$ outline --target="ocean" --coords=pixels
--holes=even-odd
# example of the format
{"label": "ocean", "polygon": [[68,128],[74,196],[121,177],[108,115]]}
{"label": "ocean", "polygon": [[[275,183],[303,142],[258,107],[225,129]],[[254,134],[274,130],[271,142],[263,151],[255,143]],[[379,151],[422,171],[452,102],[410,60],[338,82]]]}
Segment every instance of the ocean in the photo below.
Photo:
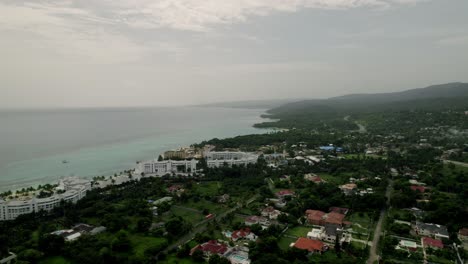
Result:
{"label": "ocean", "polygon": [[261,133],[268,131],[253,128],[252,125],[261,121],[260,116],[265,110],[203,107],[169,107],[165,108],[95,109],[0,111],[0,191],[12,190],[47,183],[53,183],[62,177],[75,176],[90,178],[103,175],[107,176],[135,167],[136,161],[154,158],[166,150],[188,145],[217,137],[222,138],[248,134]]}

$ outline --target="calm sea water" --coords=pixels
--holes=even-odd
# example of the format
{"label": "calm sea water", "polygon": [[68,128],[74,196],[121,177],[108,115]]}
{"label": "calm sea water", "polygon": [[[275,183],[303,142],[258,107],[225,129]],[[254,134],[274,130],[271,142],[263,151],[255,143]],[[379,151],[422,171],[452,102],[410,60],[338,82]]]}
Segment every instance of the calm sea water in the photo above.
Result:
{"label": "calm sea water", "polygon": [[[109,175],[134,167],[136,161],[153,158],[166,150],[198,142],[216,137],[221,138],[239,135],[266,132],[252,127],[253,124],[261,120],[260,116],[264,110],[217,108],[180,107],[176,108],[114,109],[60,110],[22,111],[0,111],[0,191],[54,182],[63,177],[70,176],[91,177],[99,175]],[[70,163],[62,163],[63,159]]]}

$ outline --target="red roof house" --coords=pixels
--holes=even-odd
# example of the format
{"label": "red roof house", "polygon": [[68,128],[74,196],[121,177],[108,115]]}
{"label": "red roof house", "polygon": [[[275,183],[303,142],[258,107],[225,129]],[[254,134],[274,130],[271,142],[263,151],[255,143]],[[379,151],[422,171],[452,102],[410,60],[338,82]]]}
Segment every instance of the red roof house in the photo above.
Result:
{"label": "red roof house", "polygon": [[329,212],[334,212],[346,215],[349,211],[349,209],[348,208],[336,207],[330,207],[329,210]]}
{"label": "red roof house", "polygon": [[325,214],[324,212],[317,210],[306,210],[306,216],[309,223],[315,225],[323,225],[323,218]]}
{"label": "red roof house", "polygon": [[346,215],[335,212],[329,212],[325,217],[325,223],[332,224],[342,225],[344,220],[345,216]]}
{"label": "red roof house", "polygon": [[227,245],[226,245],[215,240],[211,240],[207,242],[200,245],[198,245],[191,249],[190,255],[191,255],[197,250],[201,250],[204,254],[209,256],[215,254],[222,255],[228,250]]}
{"label": "red roof house", "polygon": [[318,240],[309,239],[309,238],[300,237],[294,244],[294,248],[295,246],[296,248],[306,250],[310,252],[322,252],[327,250],[327,246],[322,242]]}
{"label": "red roof house", "polygon": [[294,194],[294,191],[290,190],[280,190],[282,191],[278,191],[275,195],[278,197],[283,198],[287,196],[294,196],[295,192]]}
{"label": "red roof house", "polygon": [[423,241],[424,245],[432,248],[441,249],[444,247],[443,244],[443,242],[441,240],[435,239],[428,237],[423,237]]}
{"label": "red roof house", "polygon": [[409,187],[412,189],[410,190],[416,191],[420,191],[418,192],[424,193],[426,189],[426,187],[422,186],[413,185]]}
{"label": "red roof house", "polygon": [[255,234],[251,232],[250,228],[246,228],[238,230],[237,230],[233,232],[232,231],[231,238],[234,241],[236,241],[240,239],[248,239],[254,241],[255,241],[257,237],[256,236]]}

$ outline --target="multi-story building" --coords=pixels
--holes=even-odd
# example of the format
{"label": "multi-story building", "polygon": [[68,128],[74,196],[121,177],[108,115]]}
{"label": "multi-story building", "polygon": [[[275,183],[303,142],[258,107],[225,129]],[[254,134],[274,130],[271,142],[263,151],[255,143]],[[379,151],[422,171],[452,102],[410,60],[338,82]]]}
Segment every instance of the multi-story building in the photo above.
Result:
{"label": "multi-story building", "polygon": [[152,160],[139,163],[139,171],[140,171],[146,174],[153,174],[161,176],[166,174],[184,172],[184,173],[193,172],[197,172],[197,168],[198,161],[194,159],[190,160],[166,160],[162,161]]}
{"label": "multi-story building", "polygon": [[59,206],[62,201],[75,203],[86,195],[86,192],[91,189],[91,183],[87,180],[75,178],[68,178],[60,181],[58,188],[56,189],[62,191],[61,193],[57,192],[49,197],[44,198],[30,197],[22,199],[16,199],[4,200],[0,199],[0,220],[12,220],[21,215],[34,212],[45,211],[49,212],[55,207]]}
{"label": "multi-story building", "polygon": [[258,155],[252,153],[242,152],[233,152],[229,151],[219,152],[210,152],[204,152],[204,157],[206,161],[209,168],[227,166],[232,167],[230,166],[236,165],[238,166],[243,165],[245,166],[249,164],[253,164],[257,163]]}

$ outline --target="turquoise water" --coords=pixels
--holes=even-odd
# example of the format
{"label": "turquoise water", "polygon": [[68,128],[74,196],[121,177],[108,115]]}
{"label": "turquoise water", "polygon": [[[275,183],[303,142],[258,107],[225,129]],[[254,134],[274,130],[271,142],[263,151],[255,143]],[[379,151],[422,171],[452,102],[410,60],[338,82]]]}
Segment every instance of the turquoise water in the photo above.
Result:
{"label": "turquoise water", "polygon": [[[57,110],[0,112],[0,191],[25,187],[33,185],[55,182],[61,177],[70,176],[91,177],[101,175],[110,175],[134,167],[137,160],[154,158],[166,150],[198,142],[216,137],[221,138],[239,135],[266,132],[252,127],[254,123],[261,121],[262,110],[242,109],[185,107],[179,108],[115,109]],[[63,159],[70,163],[62,163]]]}

